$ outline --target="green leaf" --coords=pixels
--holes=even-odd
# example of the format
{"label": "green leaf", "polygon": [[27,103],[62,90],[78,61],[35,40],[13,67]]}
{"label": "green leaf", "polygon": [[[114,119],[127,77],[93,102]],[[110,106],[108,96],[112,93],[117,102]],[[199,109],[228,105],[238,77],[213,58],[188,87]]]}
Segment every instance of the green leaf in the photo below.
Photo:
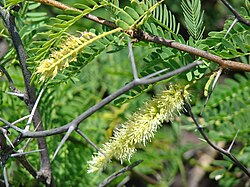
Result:
{"label": "green leaf", "polygon": [[201,4],[200,0],[182,0],[181,5],[182,8],[186,26],[190,35],[192,36],[194,40],[199,40],[201,39],[205,28],[203,25],[203,20],[204,10],[202,13],[201,8]]}
{"label": "green leaf", "polygon": [[133,19],[129,14],[124,11],[122,11],[118,13],[118,18],[119,18],[130,26],[130,25],[134,24],[135,21]]}
{"label": "green leaf", "polygon": [[127,6],[123,9],[135,20],[139,18],[139,14],[132,8]]}

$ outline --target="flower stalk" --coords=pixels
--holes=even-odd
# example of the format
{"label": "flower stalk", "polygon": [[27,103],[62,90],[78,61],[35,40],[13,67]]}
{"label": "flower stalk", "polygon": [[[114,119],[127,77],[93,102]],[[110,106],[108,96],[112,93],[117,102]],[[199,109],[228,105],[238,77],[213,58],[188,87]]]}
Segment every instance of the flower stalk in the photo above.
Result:
{"label": "flower stalk", "polygon": [[169,89],[164,91],[151,100],[146,103],[144,107],[135,112],[129,120],[122,124],[120,128],[114,131],[114,135],[108,142],[103,145],[102,152],[95,153],[91,161],[88,162],[89,166],[88,171],[89,173],[102,170],[106,165],[109,159],[113,158],[117,159],[121,161],[121,164],[125,160],[129,160],[136,151],[138,147],[145,146],[147,142],[150,142],[154,136],[154,135],[164,121],[167,122],[173,121],[177,113],[179,115],[183,108],[185,99],[189,99],[189,95],[185,88],[181,88],[180,86],[176,85],[170,85]]}
{"label": "flower stalk", "polygon": [[80,37],[76,37],[71,35],[68,39],[66,39],[65,43],[60,46],[60,50],[56,51],[58,50],[53,51],[49,58],[42,61],[36,70],[36,74],[41,74],[40,81],[43,82],[52,77],[52,80],[58,73],[58,72],[68,67],[70,63],[76,61],[77,59],[78,54],[87,46],[100,39],[113,34],[122,30],[121,28],[117,28],[103,33],[99,35],[95,35],[94,33],[88,32],[81,32],[81,36]]}
{"label": "flower stalk", "polygon": [[82,32],[80,37],[75,37],[77,36],[70,35],[60,47],[60,50],[54,50],[50,55],[50,57],[42,61],[41,62],[39,66],[37,68],[36,73],[41,74],[40,81],[43,82],[47,79],[51,77],[54,78],[58,73],[60,71],[68,67],[70,62],[73,62],[77,60],[77,56],[86,45],[83,44],[85,43],[97,35],[93,34],[95,33],[87,32]]}

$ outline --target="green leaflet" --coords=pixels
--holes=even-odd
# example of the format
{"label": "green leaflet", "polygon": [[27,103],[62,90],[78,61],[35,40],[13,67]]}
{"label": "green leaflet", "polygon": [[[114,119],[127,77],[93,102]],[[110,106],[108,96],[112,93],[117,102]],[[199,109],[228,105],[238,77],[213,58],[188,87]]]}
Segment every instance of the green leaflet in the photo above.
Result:
{"label": "green leaflet", "polygon": [[136,28],[138,28],[146,22],[151,16],[153,11],[159,7],[163,1],[164,0],[162,0],[158,2],[153,3],[155,4],[144,2],[143,0],[142,2],[136,1],[131,1],[131,5],[132,7],[127,6],[123,9],[111,3],[109,4],[111,7],[111,8],[116,16],[116,23],[117,25],[125,30]]}
{"label": "green leaflet", "polygon": [[[177,23],[177,22],[173,13],[167,8],[166,4],[163,4],[159,6],[152,12],[154,20],[154,21],[162,27],[169,32],[173,33],[178,34],[180,26],[180,23]],[[150,0],[150,4],[153,4],[157,1],[155,0]]]}

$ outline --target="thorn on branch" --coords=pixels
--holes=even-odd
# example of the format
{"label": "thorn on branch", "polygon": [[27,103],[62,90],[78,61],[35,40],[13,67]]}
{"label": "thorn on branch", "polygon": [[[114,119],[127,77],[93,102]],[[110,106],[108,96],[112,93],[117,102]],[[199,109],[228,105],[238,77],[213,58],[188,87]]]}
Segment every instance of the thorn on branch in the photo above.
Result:
{"label": "thorn on branch", "polygon": [[[27,140],[22,148],[17,151],[21,152],[25,152],[24,151],[30,142],[31,140],[31,138],[27,138],[29,139]],[[39,127],[41,123],[41,121],[36,127],[34,130],[34,132],[37,131],[37,130]]]}
{"label": "thorn on branch", "polygon": [[26,152],[19,152],[11,154],[10,156],[13,157],[21,156],[33,153],[44,151],[46,149],[37,149],[39,150],[34,150]]}
{"label": "thorn on branch", "polygon": [[221,68],[216,72],[216,76],[214,80],[210,90],[208,94],[205,102],[203,107],[201,111],[201,115],[202,114],[210,98],[212,94],[219,79],[219,78],[223,71],[223,68]]}
{"label": "thorn on branch", "polygon": [[23,117],[13,122],[12,121],[12,125],[15,125],[24,120],[30,117],[30,115],[27,115]]}
{"label": "thorn on branch", "polygon": [[26,126],[24,131],[27,132],[25,131],[29,131],[30,125],[31,123],[36,110],[39,102],[46,87],[46,85],[44,85],[39,94],[33,107],[31,112]]}
{"label": "thorn on branch", "polygon": [[[190,116],[193,120],[195,124],[196,125],[198,130],[207,143],[213,148],[219,152],[223,155],[227,156],[233,163],[237,166],[250,178],[250,173],[246,167],[235,157],[228,151],[221,148],[215,144],[210,140],[197,120],[192,112],[192,110],[191,106],[187,100],[185,103],[185,107],[188,112]],[[236,139],[236,136],[235,137]]]}
{"label": "thorn on branch", "polygon": [[166,68],[164,69],[163,69],[148,75],[140,79],[149,79],[154,77],[169,70],[171,68]]}
{"label": "thorn on branch", "polygon": [[52,162],[61,148],[68,138],[72,132],[73,131],[74,131],[76,127],[72,125],[73,126],[70,126],[67,132],[61,141],[54,154],[51,160],[51,162]]}
{"label": "thorn on branch", "polygon": [[14,147],[14,146],[8,136],[9,133],[7,129],[0,127],[1,134],[3,134],[3,135],[8,142],[10,144],[13,149]]}
{"label": "thorn on branch", "polygon": [[13,129],[22,134],[24,133],[24,131],[18,127],[7,121],[0,117],[0,121],[7,125],[9,127]]}
{"label": "thorn on branch", "polygon": [[97,151],[104,155],[105,156],[107,160],[110,160],[106,154],[104,153],[103,152],[99,147],[86,136],[78,127],[76,130],[76,131],[79,135],[83,137],[88,143],[96,149],[96,151]]}
{"label": "thorn on branch", "polygon": [[16,96],[22,99],[26,96],[25,95],[24,93],[14,92],[10,92],[6,91],[5,93],[11,95]]}
{"label": "thorn on branch", "polygon": [[132,73],[133,73],[134,80],[137,80],[138,79],[138,75],[136,66],[133,52],[132,45],[129,37],[128,40],[128,48],[130,60],[132,69]]}
{"label": "thorn on branch", "polygon": [[228,29],[224,37],[225,39],[226,37],[234,26],[238,21],[238,19],[236,17]]}
{"label": "thorn on branch", "polygon": [[227,150],[227,152],[229,152],[230,153],[233,146],[233,144],[234,144],[239,132],[239,130],[238,130],[235,136],[234,137],[234,138],[229,147]]}
{"label": "thorn on branch", "polygon": [[5,187],[9,187],[8,179],[6,165],[4,164],[2,164],[3,169],[3,173],[4,179]]}

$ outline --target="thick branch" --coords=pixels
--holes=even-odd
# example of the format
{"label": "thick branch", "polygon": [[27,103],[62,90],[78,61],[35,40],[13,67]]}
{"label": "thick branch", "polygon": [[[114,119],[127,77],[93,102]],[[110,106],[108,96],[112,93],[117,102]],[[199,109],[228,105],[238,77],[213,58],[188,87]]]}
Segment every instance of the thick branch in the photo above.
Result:
{"label": "thick branch", "polygon": [[[29,83],[31,83],[30,79],[31,75],[27,67],[26,60],[26,55],[22,42],[15,25],[14,18],[15,17],[11,16],[9,12],[1,6],[0,7],[0,14],[7,28],[11,38],[18,57],[20,63],[20,67],[22,71],[23,76],[26,90],[27,91],[27,95],[24,99],[24,100],[28,107],[30,112],[31,112],[34,106],[36,99],[35,88]],[[40,152],[40,159],[41,165],[40,170],[41,178],[43,178],[44,177],[48,179],[48,184],[50,184],[51,180],[51,170],[49,157],[45,138],[40,138],[36,141],[38,141],[38,145],[39,149],[43,149],[45,151]],[[35,128],[39,125],[38,130],[43,130],[43,126],[38,124],[42,123],[41,122],[41,118],[39,113],[37,109],[34,114],[33,121]]]}
{"label": "thick branch", "polygon": [[202,57],[204,58],[212,61],[215,62],[221,66],[221,68],[225,69],[226,68],[234,70],[237,70],[250,72],[250,65],[234,61],[229,60],[225,60],[218,56],[212,54],[206,51],[199,49],[183,44],[176,42],[172,40],[168,40],[157,36],[151,35],[141,30],[138,32],[143,32],[138,34],[138,37],[140,40],[152,42],[156,43],[183,51],[187,52],[196,56]]}

